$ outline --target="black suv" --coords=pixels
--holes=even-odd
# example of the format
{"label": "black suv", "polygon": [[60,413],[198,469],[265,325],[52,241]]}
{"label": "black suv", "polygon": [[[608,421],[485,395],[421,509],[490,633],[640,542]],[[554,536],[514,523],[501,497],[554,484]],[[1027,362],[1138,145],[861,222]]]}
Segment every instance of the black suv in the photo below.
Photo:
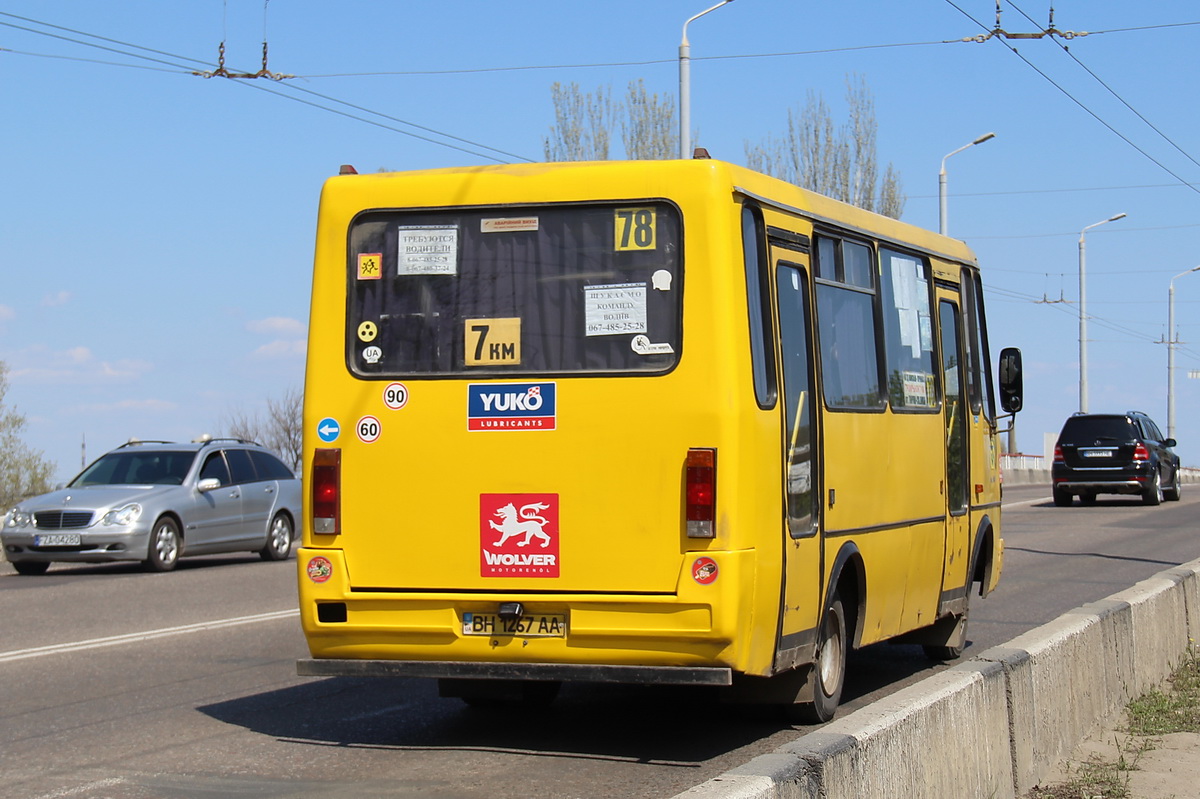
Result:
{"label": "black suv", "polygon": [[1179,457],[1170,449],[1178,443],[1172,438],[1165,438],[1155,423],[1144,413],[1132,411],[1123,414],[1099,414],[1077,413],[1067,419],[1056,444],[1052,469],[1053,498],[1057,506],[1069,506],[1075,494],[1086,504],[1094,503],[1098,493],[1133,494],[1140,495],[1145,505],[1159,505],[1163,499],[1178,500],[1180,496]]}

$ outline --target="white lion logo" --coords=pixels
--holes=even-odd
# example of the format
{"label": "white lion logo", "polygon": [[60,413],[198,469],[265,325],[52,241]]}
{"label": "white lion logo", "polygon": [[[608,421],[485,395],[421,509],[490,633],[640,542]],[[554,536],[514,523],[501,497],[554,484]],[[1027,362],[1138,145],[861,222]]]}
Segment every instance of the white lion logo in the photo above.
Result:
{"label": "white lion logo", "polygon": [[517,542],[517,546],[527,546],[534,536],[540,539],[542,548],[550,547],[551,537],[542,530],[549,521],[539,515],[540,511],[548,509],[549,505],[538,503],[532,503],[522,506],[519,512],[512,502],[496,510],[494,515],[501,517],[501,525],[489,520],[489,526],[502,533],[500,540],[495,542],[493,546],[501,546],[511,537],[524,534],[525,540]]}

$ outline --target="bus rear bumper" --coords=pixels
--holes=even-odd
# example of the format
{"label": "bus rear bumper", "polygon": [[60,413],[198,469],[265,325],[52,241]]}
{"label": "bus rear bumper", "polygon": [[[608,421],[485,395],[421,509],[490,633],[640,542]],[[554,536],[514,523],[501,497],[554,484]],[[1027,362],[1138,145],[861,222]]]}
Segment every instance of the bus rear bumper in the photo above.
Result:
{"label": "bus rear bumper", "polygon": [[297,660],[297,673],[301,676],[324,677],[332,676],[518,680],[537,681],[570,681],[575,682],[727,686],[733,683],[732,669],[720,667],[645,666],[589,664],[379,660],[309,658]]}

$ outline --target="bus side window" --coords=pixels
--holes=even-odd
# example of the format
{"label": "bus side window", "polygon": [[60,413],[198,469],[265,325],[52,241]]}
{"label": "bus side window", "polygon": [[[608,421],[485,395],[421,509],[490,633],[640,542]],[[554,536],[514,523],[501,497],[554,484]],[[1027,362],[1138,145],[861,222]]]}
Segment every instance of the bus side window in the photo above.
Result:
{"label": "bus side window", "polygon": [[816,283],[818,333],[821,355],[821,385],[826,404],[829,408],[862,410],[882,408],[884,403],[880,380],[875,315],[876,290],[871,264],[871,251],[865,244],[818,235],[815,272],[818,276]]}
{"label": "bus side window", "polygon": [[742,220],[743,254],[746,279],[753,378],[756,398],[759,406],[764,409],[774,407],[776,394],[774,363],[774,349],[771,344],[769,303],[769,267],[765,245],[765,228],[760,210],[748,205],[743,207]]}
{"label": "bus side window", "polygon": [[819,495],[816,490],[814,461],[816,450],[814,436],[809,317],[808,284],[806,275],[801,267],[781,263],[777,270],[777,290],[780,330],[780,356],[783,369],[783,382],[785,453],[785,482],[788,528],[792,539],[814,534]]}

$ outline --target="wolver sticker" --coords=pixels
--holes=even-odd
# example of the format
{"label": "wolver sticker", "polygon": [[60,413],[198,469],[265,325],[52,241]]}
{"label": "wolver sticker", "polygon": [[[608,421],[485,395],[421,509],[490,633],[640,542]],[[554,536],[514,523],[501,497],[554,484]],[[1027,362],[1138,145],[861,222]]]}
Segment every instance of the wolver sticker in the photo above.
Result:
{"label": "wolver sticker", "polygon": [[555,578],[559,576],[559,503],[557,494],[480,494],[480,529],[481,577],[542,577]]}

